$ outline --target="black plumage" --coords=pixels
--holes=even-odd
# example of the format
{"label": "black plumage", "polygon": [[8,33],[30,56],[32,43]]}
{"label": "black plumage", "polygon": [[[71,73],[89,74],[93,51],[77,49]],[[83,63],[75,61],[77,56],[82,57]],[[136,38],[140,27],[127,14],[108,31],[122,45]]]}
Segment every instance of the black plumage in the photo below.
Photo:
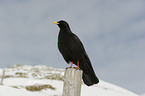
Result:
{"label": "black plumage", "polygon": [[58,39],[58,47],[60,52],[67,63],[71,62],[75,64],[76,65],[80,64],[79,65],[79,67],[83,72],[83,73],[82,77],[84,82],[87,86],[92,86],[90,85],[96,84],[100,81],[99,80],[95,74],[95,73],[92,66],[89,58],[86,52],[82,43],[78,37],[73,33],[72,33],[68,23],[65,21],[62,20],[57,22],[52,22],[58,25],[60,29]]}

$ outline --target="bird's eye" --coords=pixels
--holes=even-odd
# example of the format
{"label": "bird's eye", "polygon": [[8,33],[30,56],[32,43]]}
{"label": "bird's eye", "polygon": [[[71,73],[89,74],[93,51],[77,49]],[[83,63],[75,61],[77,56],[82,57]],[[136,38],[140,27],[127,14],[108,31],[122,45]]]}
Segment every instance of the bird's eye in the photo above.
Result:
{"label": "bird's eye", "polygon": [[64,24],[61,25],[64,27],[66,27],[66,25]]}

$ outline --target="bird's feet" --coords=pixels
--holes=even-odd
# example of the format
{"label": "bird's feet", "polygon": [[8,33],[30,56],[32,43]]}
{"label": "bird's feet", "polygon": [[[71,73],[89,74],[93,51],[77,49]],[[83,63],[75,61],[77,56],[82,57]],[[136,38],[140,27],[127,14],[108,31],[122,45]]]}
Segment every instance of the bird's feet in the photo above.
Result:
{"label": "bird's feet", "polygon": [[73,62],[72,62],[70,66],[71,67],[66,67],[66,69],[71,68],[72,68]]}
{"label": "bird's feet", "polygon": [[66,67],[66,69],[71,68],[73,67]]}
{"label": "bird's feet", "polygon": [[78,67],[73,67],[76,69],[81,69]]}
{"label": "bird's feet", "polygon": [[79,61],[77,61],[77,67],[75,67],[73,68],[80,69],[79,66]]}
{"label": "bird's feet", "polygon": [[[77,61],[77,67],[73,67],[76,69],[80,69],[79,66],[79,61]],[[71,68],[72,68],[73,62],[72,62],[70,66],[71,67],[66,67],[66,69]]]}

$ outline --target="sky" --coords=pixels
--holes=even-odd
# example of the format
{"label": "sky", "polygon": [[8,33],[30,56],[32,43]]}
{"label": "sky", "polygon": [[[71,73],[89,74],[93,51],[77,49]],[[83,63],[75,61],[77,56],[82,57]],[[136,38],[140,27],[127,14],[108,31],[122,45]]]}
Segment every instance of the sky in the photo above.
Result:
{"label": "sky", "polygon": [[59,30],[58,26],[52,23],[55,21],[64,20],[68,22],[73,32],[81,39],[90,58],[94,69],[98,77],[103,80],[120,86],[138,94],[142,94],[145,93],[145,74],[144,76],[145,70],[145,31],[145,0],[84,0],[86,1],[80,0],[23,0],[0,0],[0,67],[2,68],[11,66],[15,64],[22,64],[33,65],[42,64],[47,65],[52,67],[65,69],[68,66],[59,52],[57,46],[57,39]]}

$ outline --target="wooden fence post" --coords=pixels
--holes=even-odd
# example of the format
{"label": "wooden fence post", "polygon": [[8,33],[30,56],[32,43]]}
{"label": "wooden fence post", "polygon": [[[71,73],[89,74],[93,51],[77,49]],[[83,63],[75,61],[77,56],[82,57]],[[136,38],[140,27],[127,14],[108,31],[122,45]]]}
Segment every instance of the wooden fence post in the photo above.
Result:
{"label": "wooden fence post", "polygon": [[0,85],[3,85],[3,79],[5,74],[5,70],[3,70],[3,75],[2,73],[1,81]]}
{"label": "wooden fence post", "polygon": [[82,71],[80,69],[72,68],[66,68],[64,76],[64,82],[63,91],[63,95],[61,96],[80,96],[81,92],[82,77]]}

